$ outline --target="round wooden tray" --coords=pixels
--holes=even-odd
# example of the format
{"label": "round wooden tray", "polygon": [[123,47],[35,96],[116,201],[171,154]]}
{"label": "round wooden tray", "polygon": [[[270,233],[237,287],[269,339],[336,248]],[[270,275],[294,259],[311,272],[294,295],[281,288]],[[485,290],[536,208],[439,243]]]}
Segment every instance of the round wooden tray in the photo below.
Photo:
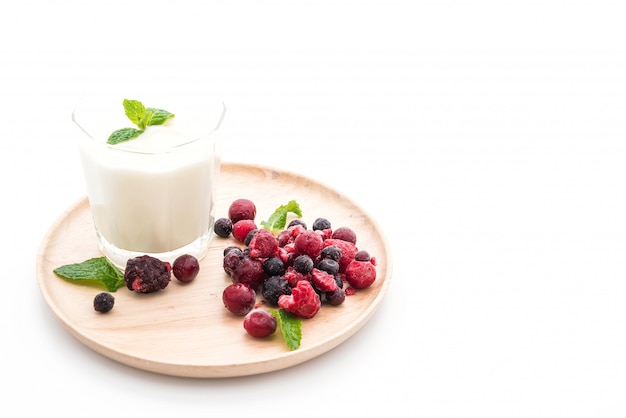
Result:
{"label": "round wooden tray", "polygon": [[357,247],[368,251],[377,261],[377,279],[372,286],[346,298],[344,304],[334,307],[326,304],[314,318],[303,321],[301,347],[290,351],[279,332],[266,339],[255,339],[243,330],[242,319],[226,310],[221,299],[222,291],[231,281],[222,268],[223,248],[237,243],[233,240],[214,237],[208,254],[201,262],[200,273],[193,282],[185,285],[174,279],[165,290],[149,294],[139,294],[129,291],[124,287],[115,292],[115,308],[107,314],[99,314],[93,310],[93,297],[105,289],[74,284],[53,274],[56,267],[100,256],[92,223],[88,201],[85,197],[74,204],[53,224],[41,243],[37,258],[37,276],[41,292],[52,312],[74,337],[93,350],[118,362],[140,369],[168,375],[203,378],[214,378],[251,375],[283,369],[303,362],[322,354],[342,343],[361,328],[377,309],[389,285],[391,276],[391,262],[385,240],[376,223],[357,205],[333,189],[300,175],[267,167],[233,163],[222,163],[216,217],[226,216],[230,202],[243,197],[253,200],[257,207],[257,222],[267,219],[276,208],[292,199],[299,203],[303,213],[302,219],[310,226],[317,217],[324,217],[330,220],[334,228],[347,225],[357,233]]}

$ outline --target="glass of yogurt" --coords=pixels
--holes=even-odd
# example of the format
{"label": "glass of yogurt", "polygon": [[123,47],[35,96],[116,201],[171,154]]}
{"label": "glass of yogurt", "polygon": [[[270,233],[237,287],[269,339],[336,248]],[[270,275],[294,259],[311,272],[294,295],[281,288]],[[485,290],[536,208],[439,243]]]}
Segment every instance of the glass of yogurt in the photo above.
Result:
{"label": "glass of yogurt", "polygon": [[[165,94],[129,96],[103,92],[86,94],[79,102],[72,113],[72,119],[80,129],[78,144],[90,207],[100,251],[115,264],[124,268],[128,259],[137,256],[147,254],[171,263],[181,254],[191,254],[200,260],[207,254],[212,234],[214,218],[214,205],[220,167],[220,152],[218,133],[226,109],[222,102],[199,98],[192,94]],[[126,116],[124,104],[125,99],[139,102],[147,108],[161,109],[174,114],[162,124],[147,127],[134,139],[114,144],[106,143],[112,133],[123,128],[141,129]]]}

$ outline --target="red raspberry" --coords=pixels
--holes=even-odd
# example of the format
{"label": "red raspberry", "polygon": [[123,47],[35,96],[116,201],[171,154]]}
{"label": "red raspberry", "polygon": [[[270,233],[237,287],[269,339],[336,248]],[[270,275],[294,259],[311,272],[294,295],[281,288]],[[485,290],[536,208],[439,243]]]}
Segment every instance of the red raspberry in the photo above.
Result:
{"label": "red raspberry", "polygon": [[265,229],[260,229],[253,237],[250,242],[248,246],[250,250],[250,257],[255,258],[268,258],[273,256],[277,254],[278,250],[278,242],[275,236],[269,231]]}
{"label": "red raspberry", "polygon": [[299,281],[308,281],[310,278],[310,274],[304,274],[297,271],[295,269],[293,266],[288,266],[285,272],[284,276],[290,287],[295,287]]}
{"label": "red raspberry", "polygon": [[280,295],[278,302],[278,306],[289,312],[305,319],[309,319],[316,315],[316,313],[321,309],[321,301],[318,295],[314,290],[311,284],[308,281],[304,280],[298,282],[295,288],[292,289],[292,295]]}
{"label": "red raspberry", "polygon": [[339,265],[339,271],[343,273],[348,265],[349,263],[353,261],[358,249],[353,243],[339,239],[328,239],[324,241],[324,247],[333,246],[333,245],[339,247],[342,251],[341,257],[338,261]]}
{"label": "red raspberry", "polygon": [[326,292],[332,292],[338,289],[337,283],[334,278],[334,276],[322,270],[314,268],[311,273],[312,282],[319,291]]}
{"label": "red raspberry", "polygon": [[369,262],[353,260],[347,267],[345,273],[346,281],[353,287],[357,289],[363,289],[368,287],[376,280],[376,273],[375,266]]}
{"label": "red raspberry", "polygon": [[241,198],[243,199],[238,199],[231,203],[229,208],[228,215],[233,224],[241,220],[254,220],[256,215],[256,208],[254,203],[250,200]]}
{"label": "red raspberry", "polygon": [[306,230],[299,234],[296,238],[294,242],[296,254],[302,254],[309,255],[312,259],[316,259],[319,255],[323,246],[324,241],[321,236],[321,235],[314,231],[310,230]]}
{"label": "red raspberry", "polygon": [[243,243],[249,233],[253,230],[258,229],[257,226],[253,220],[245,219],[234,223],[232,231],[232,236],[238,241]]}
{"label": "red raspberry", "polygon": [[289,244],[293,244],[298,235],[307,229],[300,224],[296,224],[289,227],[287,229],[280,232],[277,237],[280,247],[283,247]]}

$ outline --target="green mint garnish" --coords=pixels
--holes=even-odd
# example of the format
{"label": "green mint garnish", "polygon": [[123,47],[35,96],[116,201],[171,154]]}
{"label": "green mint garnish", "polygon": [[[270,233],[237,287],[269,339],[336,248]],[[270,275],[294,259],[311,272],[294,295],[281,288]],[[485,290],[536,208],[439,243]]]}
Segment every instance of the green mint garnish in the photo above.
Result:
{"label": "green mint garnish", "polygon": [[123,273],[105,257],[89,259],[79,263],[64,265],[53,270],[55,274],[63,278],[91,285],[102,284],[109,292],[114,292],[119,288],[125,285]]}
{"label": "green mint garnish", "polygon": [[284,339],[291,350],[295,350],[299,348],[302,336],[301,329],[302,321],[300,320],[290,313],[281,308],[277,310],[271,309],[268,311],[276,318],[278,327],[279,328]]}
{"label": "green mint garnish", "polygon": [[146,108],[140,101],[124,99],[123,105],[126,116],[139,128],[124,128],[114,131],[108,138],[107,143],[113,145],[128,141],[136,138],[143,133],[148,126],[160,125],[164,123],[169,119],[174,117],[174,114],[164,110],[150,107]]}
{"label": "green mint garnish", "polygon": [[261,221],[261,225],[271,232],[276,233],[284,229],[286,224],[287,216],[288,213],[293,213],[300,217],[302,216],[302,212],[299,205],[295,200],[290,200],[286,205],[282,205],[277,208],[273,214],[269,217],[267,221]]}

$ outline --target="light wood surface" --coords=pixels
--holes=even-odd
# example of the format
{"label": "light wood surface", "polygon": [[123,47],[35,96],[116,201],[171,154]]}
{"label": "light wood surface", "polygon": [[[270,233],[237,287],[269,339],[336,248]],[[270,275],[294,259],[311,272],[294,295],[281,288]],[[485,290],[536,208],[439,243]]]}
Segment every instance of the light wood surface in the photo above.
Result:
{"label": "light wood surface", "polygon": [[51,227],[41,243],[37,259],[37,274],[41,292],[51,311],[74,337],[98,353],[132,367],[168,375],[204,378],[213,378],[252,375],[277,370],[298,364],[324,353],[340,344],[360,329],[375,312],[386,292],[391,278],[391,260],[384,236],[373,219],[355,203],[332,188],[300,175],[267,167],[232,163],[222,163],[216,217],[226,216],[228,207],[233,200],[243,197],[253,200],[257,206],[257,223],[268,218],[276,207],[293,199],[297,200],[303,211],[303,220],[310,226],[317,217],[326,217],[334,227],[349,226],[358,234],[357,246],[377,258],[377,280],[370,288],[359,291],[339,306],[324,305],[314,318],[303,321],[302,343],[299,349],[290,352],[279,333],[265,339],[254,339],[243,330],[242,319],[225,310],[221,299],[222,291],[231,281],[222,268],[222,252],[226,246],[236,244],[233,239],[213,238],[208,256],[202,260],[200,273],[194,281],[185,285],[174,279],[164,291],[148,294],[138,294],[121,287],[115,294],[115,308],[107,314],[99,314],[93,310],[93,297],[104,289],[71,283],[56,276],[52,271],[56,267],[100,256],[91,219],[88,200],[83,198],[68,208]]}

